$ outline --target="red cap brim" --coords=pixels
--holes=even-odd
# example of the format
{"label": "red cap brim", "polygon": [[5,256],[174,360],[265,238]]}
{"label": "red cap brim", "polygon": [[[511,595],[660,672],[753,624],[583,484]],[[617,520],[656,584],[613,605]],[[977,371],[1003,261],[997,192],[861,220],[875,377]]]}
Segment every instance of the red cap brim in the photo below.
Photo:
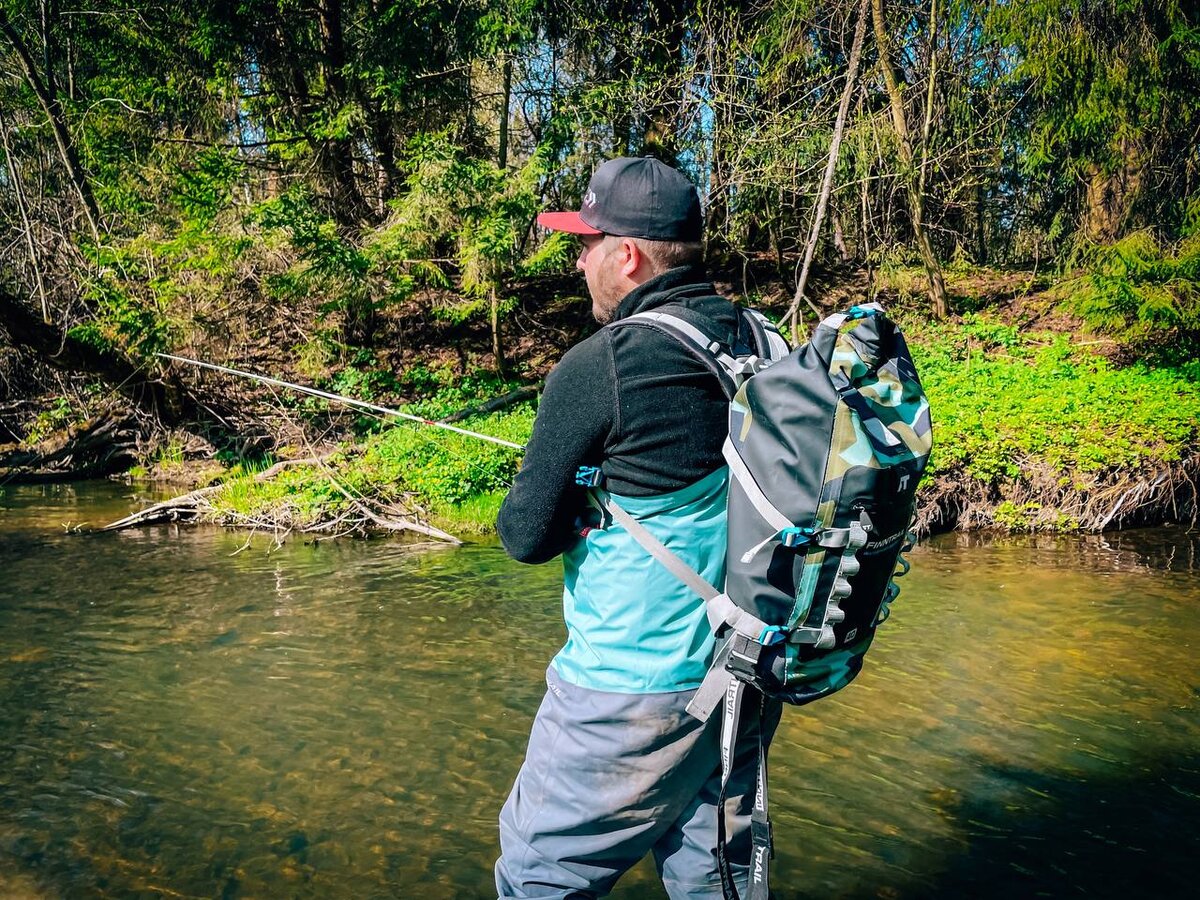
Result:
{"label": "red cap brim", "polygon": [[594,236],[603,234],[603,232],[588,225],[582,221],[578,212],[570,211],[563,211],[559,212],[545,212],[537,215],[537,223],[547,229],[581,235],[590,235]]}

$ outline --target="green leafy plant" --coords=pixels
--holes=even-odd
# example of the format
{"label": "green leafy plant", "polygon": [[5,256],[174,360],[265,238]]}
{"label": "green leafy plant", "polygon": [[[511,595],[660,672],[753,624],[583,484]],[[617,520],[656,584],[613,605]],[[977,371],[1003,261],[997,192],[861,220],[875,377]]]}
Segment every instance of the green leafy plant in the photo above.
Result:
{"label": "green leafy plant", "polygon": [[1145,337],[1154,331],[1200,332],[1200,237],[1189,238],[1174,252],[1167,251],[1147,232],[1137,232],[1111,245],[1104,246],[1086,243],[1078,248],[1068,263],[1068,269],[1079,272],[1062,283],[1058,289],[1068,304],[1094,330],[1116,335],[1127,340]]}
{"label": "green leafy plant", "polygon": [[26,431],[24,442],[28,445],[35,445],[45,440],[54,434],[63,430],[79,419],[81,412],[69,398],[63,397],[57,397],[48,408],[38,413]]}

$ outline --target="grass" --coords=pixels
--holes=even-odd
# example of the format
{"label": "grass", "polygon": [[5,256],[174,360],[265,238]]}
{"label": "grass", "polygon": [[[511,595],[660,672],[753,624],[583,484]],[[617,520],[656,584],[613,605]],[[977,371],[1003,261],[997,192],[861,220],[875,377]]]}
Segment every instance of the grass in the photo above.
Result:
{"label": "grass", "polygon": [[[414,517],[456,534],[484,534],[492,531],[501,500],[519,465],[521,452],[477,439],[416,424],[403,424],[385,428],[341,449],[319,465],[290,467],[271,480],[259,480],[252,470],[232,474],[210,500],[217,521],[253,522],[280,527],[315,528],[341,519],[348,531],[369,530],[372,522],[363,510],[386,517]],[[527,441],[535,413],[528,402],[504,412],[470,418],[459,424],[464,428],[518,443]],[[445,399],[434,399],[419,407],[425,411]]]}

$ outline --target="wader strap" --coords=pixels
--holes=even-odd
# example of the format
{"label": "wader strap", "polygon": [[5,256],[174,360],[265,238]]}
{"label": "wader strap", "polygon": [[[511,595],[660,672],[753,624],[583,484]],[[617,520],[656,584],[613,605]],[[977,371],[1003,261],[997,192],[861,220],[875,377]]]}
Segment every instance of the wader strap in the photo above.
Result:
{"label": "wader strap", "polygon": [[767,757],[764,730],[765,696],[738,679],[732,677],[726,691],[721,733],[722,782],[717,805],[717,861],[725,900],[740,900],[728,855],[728,834],[726,805],[729,783],[735,762],[742,707],[747,690],[758,697],[756,736],[758,751],[753,809],[751,815],[751,834],[752,842],[747,900],[769,900],[769,863],[774,853],[767,792]]}
{"label": "wader strap", "polygon": [[726,640],[720,647],[700,686],[696,691],[686,708],[686,712],[703,723],[708,721],[716,707],[720,704],[728,689],[731,681],[735,680],[726,667],[730,655],[731,643]]}

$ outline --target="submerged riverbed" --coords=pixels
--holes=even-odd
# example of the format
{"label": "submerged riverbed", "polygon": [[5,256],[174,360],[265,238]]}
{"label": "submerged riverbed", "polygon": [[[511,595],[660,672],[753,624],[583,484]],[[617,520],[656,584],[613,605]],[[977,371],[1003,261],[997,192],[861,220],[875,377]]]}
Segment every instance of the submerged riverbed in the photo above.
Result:
{"label": "submerged riverbed", "polygon": [[[559,569],[516,565],[490,544],[453,549],[388,541],[309,542],[294,536],[277,549],[267,536],[165,526],[110,534],[75,531],[118,518],[135,505],[126,486],[101,483],[46,487],[0,487],[0,896],[488,897],[496,845],[495,818],[520,760],[547,662],[562,640]],[[772,751],[772,798],[778,851],[773,877],[779,898],[834,897],[1191,896],[1195,834],[1200,833],[1200,614],[1200,539],[1176,528],[1097,537],[990,541],[947,535],[924,543],[861,679],[837,697],[786,714]],[[645,862],[620,884],[616,897],[661,896]]]}

